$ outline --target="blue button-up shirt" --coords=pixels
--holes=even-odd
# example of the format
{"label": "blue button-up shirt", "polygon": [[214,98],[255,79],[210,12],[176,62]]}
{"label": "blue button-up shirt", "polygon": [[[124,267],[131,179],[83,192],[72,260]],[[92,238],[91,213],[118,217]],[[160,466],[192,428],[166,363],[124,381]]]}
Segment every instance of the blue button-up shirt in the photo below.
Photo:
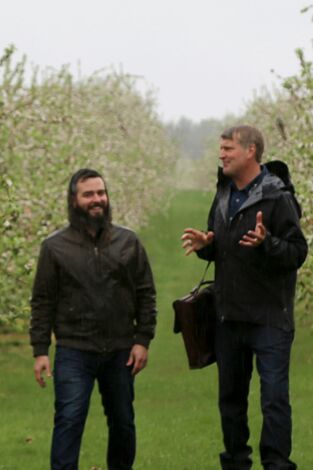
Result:
{"label": "blue button-up shirt", "polygon": [[251,189],[259,185],[268,171],[266,167],[262,165],[261,169],[261,173],[255,178],[246,186],[242,189],[240,191],[232,181],[230,185],[231,190],[229,202],[229,207],[228,212],[229,220],[231,221],[240,208],[248,198],[250,193]]}

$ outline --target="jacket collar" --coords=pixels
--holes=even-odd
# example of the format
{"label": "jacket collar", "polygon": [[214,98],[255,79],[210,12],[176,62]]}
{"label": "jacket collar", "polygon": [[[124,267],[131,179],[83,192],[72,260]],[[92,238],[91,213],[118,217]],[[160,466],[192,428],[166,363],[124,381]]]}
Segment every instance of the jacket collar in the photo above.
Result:
{"label": "jacket collar", "polygon": [[[244,209],[253,205],[262,199],[273,197],[279,190],[288,190],[294,195],[294,188],[291,182],[288,168],[286,164],[280,161],[274,161],[264,164],[267,171],[260,183],[256,185],[252,185],[249,189],[249,196],[248,198],[241,207],[240,210]],[[223,174],[222,168],[220,166],[218,172],[218,181],[217,186],[219,194],[219,206],[225,222],[228,222],[228,209],[231,186],[231,179]]]}
{"label": "jacket collar", "polygon": [[[294,187],[292,183],[288,167],[284,162],[277,160],[275,161],[271,161],[264,164],[264,166],[270,174],[274,175],[279,178],[290,192],[294,193]],[[231,178],[224,175],[222,167],[218,167],[217,183],[217,187],[229,186],[231,182]]]}
{"label": "jacket collar", "polygon": [[85,229],[79,228],[72,224],[69,224],[63,231],[62,235],[66,238],[72,242],[81,245],[91,244],[94,245],[102,245],[109,242],[111,238],[111,234],[113,227],[113,223],[111,226],[109,232],[102,232],[95,238],[90,235]]}

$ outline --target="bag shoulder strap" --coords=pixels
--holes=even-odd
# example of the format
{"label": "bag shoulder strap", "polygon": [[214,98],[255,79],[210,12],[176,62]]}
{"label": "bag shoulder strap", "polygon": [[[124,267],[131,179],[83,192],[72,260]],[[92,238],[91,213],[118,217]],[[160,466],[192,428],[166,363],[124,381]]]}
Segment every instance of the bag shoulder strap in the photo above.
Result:
{"label": "bag shoulder strap", "polygon": [[214,282],[213,280],[209,281],[205,281],[205,278],[209,267],[211,263],[209,260],[204,270],[204,272],[200,281],[192,290],[191,293],[195,293],[198,292],[203,285],[212,283]]}

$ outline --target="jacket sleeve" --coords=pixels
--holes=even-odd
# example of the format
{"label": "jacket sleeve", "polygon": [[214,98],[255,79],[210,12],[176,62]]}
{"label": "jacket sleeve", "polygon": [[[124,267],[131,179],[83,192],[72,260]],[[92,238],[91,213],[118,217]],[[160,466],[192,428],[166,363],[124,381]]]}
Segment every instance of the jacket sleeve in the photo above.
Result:
{"label": "jacket sleeve", "polygon": [[155,333],[156,319],[157,310],[156,309],[156,292],[152,273],[148,258],[144,248],[138,239],[136,245],[137,258],[135,280],[136,302],[136,324],[134,342],[136,344],[140,344],[148,348],[149,344]]}
{"label": "jacket sleeve", "polygon": [[271,226],[264,241],[258,248],[264,253],[267,266],[271,269],[277,269],[296,270],[301,267],[307,257],[308,248],[306,240],[301,230],[300,225],[299,217],[293,197],[290,193],[283,193],[276,203],[272,217]]}
{"label": "jacket sleeve", "polygon": [[54,261],[51,253],[45,241],[41,248],[33,288],[31,300],[30,340],[33,350],[34,356],[47,355],[49,347],[51,343],[51,334],[56,307],[57,289],[57,267]]}

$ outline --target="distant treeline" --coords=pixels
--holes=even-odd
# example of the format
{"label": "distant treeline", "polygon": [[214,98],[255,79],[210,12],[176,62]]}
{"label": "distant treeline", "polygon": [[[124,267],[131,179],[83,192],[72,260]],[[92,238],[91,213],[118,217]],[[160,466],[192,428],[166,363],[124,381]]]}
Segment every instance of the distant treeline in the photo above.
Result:
{"label": "distant treeline", "polygon": [[195,160],[202,159],[207,153],[209,147],[217,137],[221,127],[222,121],[214,119],[204,119],[199,122],[195,122],[185,117],[183,117],[176,122],[171,122],[166,125],[169,135],[176,143],[179,147],[180,151],[180,155],[182,158]]}

